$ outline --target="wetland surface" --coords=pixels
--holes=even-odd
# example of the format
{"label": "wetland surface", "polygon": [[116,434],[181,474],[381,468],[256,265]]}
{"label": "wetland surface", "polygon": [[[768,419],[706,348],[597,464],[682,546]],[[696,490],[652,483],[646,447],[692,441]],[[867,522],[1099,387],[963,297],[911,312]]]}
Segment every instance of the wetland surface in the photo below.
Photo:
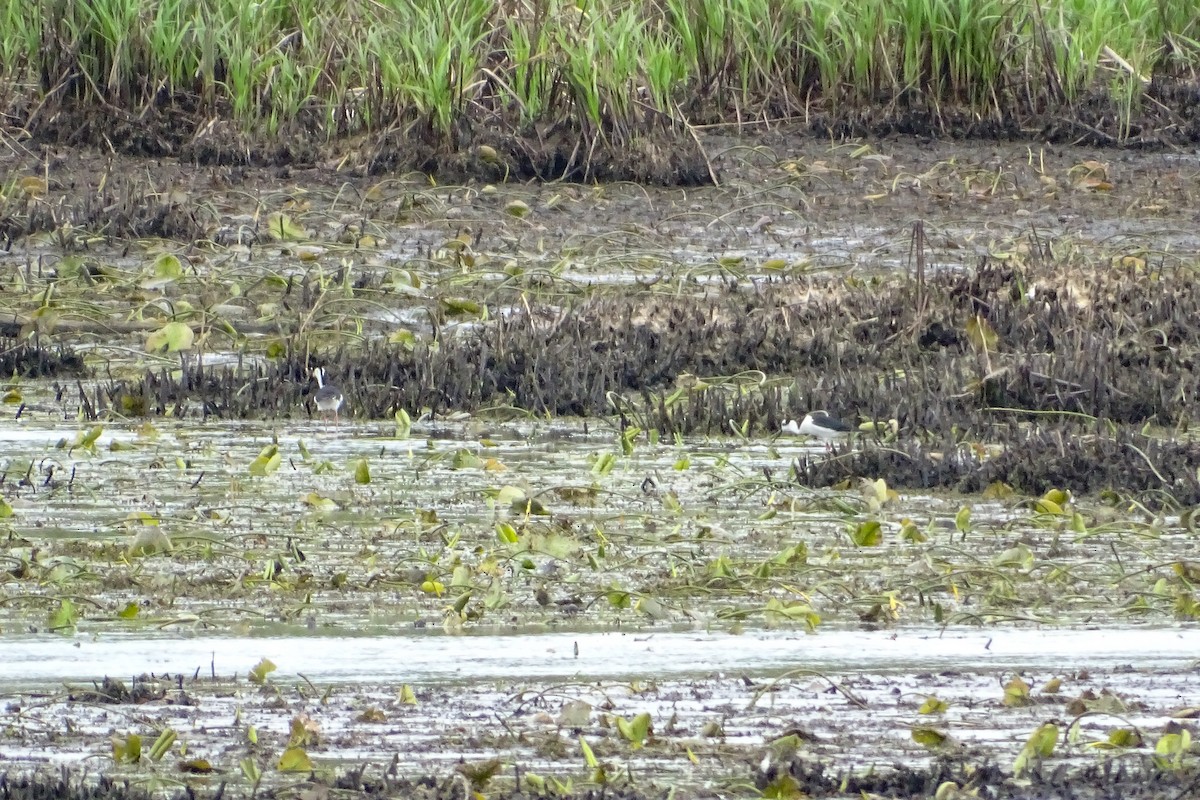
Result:
{"label": "wetland surface", "polygon": [[[949,779],[984,796],[1183,797],[1195,786],[1200,552],[1192,511],[1200,496],[1194,417],[1199,322],[1191,315],[1200,245],[1195,154],[893,140],[834,145],[775,131],[745,141],[711,133],[702,140],[721,185],[683,189],[558,184],[441,186],[423,176],[373,176],[323,167],[258,170],[29,150],[14,161],[0,284],[6,382],[0,433],[0,694],[5,711],[0,749],[9,774],[67,765],[155,791],[272,792],[315,798],[343,791],[448,797],[600,791],[686,796],[887,794],[925,797]],[[782,420],[822,406],[878,427],[840,450],[772,435]],[[341,423],[321,421],[311,403],[315,365],[324,365],[349,396]]]}

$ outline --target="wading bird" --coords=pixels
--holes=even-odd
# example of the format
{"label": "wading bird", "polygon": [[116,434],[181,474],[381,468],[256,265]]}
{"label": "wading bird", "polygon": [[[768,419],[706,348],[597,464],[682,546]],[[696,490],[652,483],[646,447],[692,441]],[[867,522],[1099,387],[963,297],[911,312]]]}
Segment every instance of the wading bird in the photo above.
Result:
{"label": "wading bird", "polygon": [[332,414],[336,423],[340,422],[338,412],[344,402],[344,394],[338,386],[324,383],[324,368],[316,367],[312,373],[318,384],[318,389],[314,396],[315,405],[322,414]]}
{"label": "wading bird", "polygon": [[857,428],[853,424],[834,417],[824,410],[818,410],[807,413],[800,424],[792,419],[783,424],[780,431],[784,434],[808,436],[818,438],[825,442],[827,447],[831,448],[834,441],[847,439]]}

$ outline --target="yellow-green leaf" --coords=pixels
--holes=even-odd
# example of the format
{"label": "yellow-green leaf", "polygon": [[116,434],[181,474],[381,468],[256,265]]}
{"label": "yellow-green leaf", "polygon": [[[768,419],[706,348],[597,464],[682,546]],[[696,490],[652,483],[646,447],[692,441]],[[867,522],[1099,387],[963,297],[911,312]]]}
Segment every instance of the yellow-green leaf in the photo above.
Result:
{"label": "yellow-green leaf", "polygon": [[158,352],[162,351],[173,352],[190,349],[194,341],[194,333],[190,327],[184,323],[176,321],[168,323],[163,327],[151,333],[146,339],[146,348],[148,352]]}
{"label": "yellow-green leaf", "polygon": [[934,696],[929,696],[918,709],[918,714],[941,714],[948,710],[949,706],[947,702],[941,700]]}
{"label": "yellow-green leaf", "polygon": [[277,765],[277,770],[281,772],[307,772],[312,771],[313,767],[311,761],[307,755],[306,751],[300,747],[288,747],[281,756]]}
{"label": "yellow-green leaf", "polygon": [[968,339],[977,350],[994,351],[999,341],[999,337],[988,321],[977,313],[968,321],[966,331]]}
{"label": "yellow-green leaf", "polygon": [[251,670],[248,676],[252,682],[260,685],[264,684],[268,675],[278,668],[270,659],[262,658]]}
{"label": "yellow-green leaf", "polygon": [[939,749],[949,741],[949,735],[930,727],[914,727],[911,731],[911,736],[914,741],[929,749]]}
{"label": "yellow-green leaf", "polygon": [[883,543],[882,525],[878,520],[868,520],[858,525],[851,534],[851,538],[856,545],[862,547],[877,546]]}
{"label": "yellow-green leaf", "polygon": [[162,253],[155,260],[153,268],[154,275],[159,278],[174,280],[182,277],[183,273],[183,268],[180,260],[176,255],[169,253]]}
{"label": "yellow-green leaf", "polygon": [[281,463],[281,456],[277,445],[272,444],[265,447],[249,466],[249,471],[251,475],[259,477],[265,476],[277,470]]}
{"label": "yellow-green leaf", "polygon": [[306,231],[289,216],[282,213],[269,214],[266,220],[268,235],[277,241],[300,241],[308,238]]}

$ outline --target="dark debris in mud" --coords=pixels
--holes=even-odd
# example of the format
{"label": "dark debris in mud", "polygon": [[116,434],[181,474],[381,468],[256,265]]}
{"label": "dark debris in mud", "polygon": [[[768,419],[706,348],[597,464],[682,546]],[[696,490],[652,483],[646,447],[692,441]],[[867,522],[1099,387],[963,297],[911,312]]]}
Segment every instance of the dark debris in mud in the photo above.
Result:
{"label": "dark debris in mud", "polygon": [[43,344],[38,339],[20,339],[20,324],[7,325],[0,321],[0,375],[27,378],[36,378],[60,376],[83,376],[86,372],[86,367],[81,356],[73,350],[60,344]]}
{"label": "dark debris in mud", "polygon": [[[953,781],[967,796],[1013,800],[1158,800],[1175,797],[1190,797],[1200,776],[1160,770],[1146,760],[1127,765],[1109,761],[1083,766],[1035,767],[1019,779],[992,764],[976,765],[959,761],[941,760],[923,769],[900,764],[865,775],[833,774],[818,762],[797,758],[787,765],[787,772],[802,792],[814,798],[857,796],[900,798],[932,798],[943,784]],[[757,776],[757,787],[764,789],[781,776],[778,767]]]}
{"label": "dark debris in mud", "polygon": [[[285,415],[311,406],[311,368],[319,365],[343,387],[356,415],[384,419],[401,409],[435,415],[509,405],[542,416],[607,416],[619,411],[624,424],[657,429],[663,434],[728,434],[730,419],[765,434],[812,408],[830,408],[845,418],[896,420],[902,435],[896,448],[862,448],[850,457],[799,465],[801,480],[827,486],[851,474],[884,477],[897,486],[952,487],[974,492],[996,479],[1032,493],[1054,486],[1170,493],[1184,502],[1200,501],[1193,443],[1151,440],[1141,432],[1147,424],[1185,430],[1200,386],[1200,288],[1195,277],[1182,271],[1168,274],[1053,274],[1049,279],[985,261],[977,270],[942,274],[922,284],[899,280],[867,286],[783,282],[707,291],[703,296],[609,295],[586,299],[569,308],[536,308],[408,349],[381,342],[325,354],[316,362],[293,355],[265,364],[146,373],[141,381],[111,381],[86,403],[86,413],[212,415],[227,418]],[[759,370],[763,379],[748,392],[712,379]],[[985,351],[966,332],[974,325],[988,325],[997,339]],[[1004,454],[978,452],[978,445],[1007,444]],[[689,374],[707,379],[707,387],[676,381]]]}
{"label": "dark debris in mud", "polygon": [[[387,129],[352,135],[330,130],[324,116],[308,108],[270,134],[239,129],[230,121],[228,111],[200,108],[196,98],[181,94],[162,98],[135,112],[106,106],[102,109],[70,98],[15,117],[15,128],[39,145],[90,147],[136,157],[172,157],[207,166],[304,167],[336,162],[367,173],[416,170],[437,176],[441,182],[469,179],[508,180],[634,181],[659,185],[692,186],[719,179],[689,124],[651,111],[603,133],[565,120],[524,126],[494,111],[460,118],[451,133],[436,133],[426,121],[394,120]],[[875,105],[819,103],[805,111],[811,133],[824,139],[897,135],[932,138],[1036,141],[1147,149],[1187,146],[1200,141],[1200,92],[1192,79],[1157,75],[1147,90],[1147,100],[1127,114],[1110,94],[1100,89],[1073,101],[1017,98],[990,113],[946,104],[931,105],[917,95],[883,98]],[[712,116],[696,109],[697,119]],[[495,156],[480,157],[484,147]]]}
{"label": "dark debris in mud", "polygon": [[[184,96],[133,113],[109,107],[100,112],[90,105],[71,104],[23,123],[22,128],[38,145],[92,147],[126,156],[158,158],[173,157],[205,167],[311,167],[334,161],[362,174],[417,171],[436,176],[441,182],[477,179],[508,180],[631,181],[656,185],[693,186],[712,182],[708,161],[696,138],[681,124],[674,124],[657,115],[623,135],[586,129],[567,121],[518,127],[501,120],[462,120],[452,135],[441,135],[419,121],[400,122],[367,135],[333,136],[318,115],[303,112],[271,134],[242,130],[223,116],[200,111],[191,98]],[[492,155],[481,157],[481,148],[491,148]]]}
{"label": "dark debris in mud", "polygon": [[929,448],[914,442],[886,445],[860,444],[852,451],[843,448],[832,457],[815,458],[794,463],[795,480],[805,486],[830,487],[852,479],[885,476],[892,488],[951,489],[965,493],[981,493],[997,480],[1029,494],[1042,494],[1051,489],[1066,487],[1085,494],[1111,490],[1142,494],[1149,506],[1160,507],[1166,497],[1186,505],[1200,503],[1200,487],[1195,468],[1200,462],[1200,443],[1154,440],[1123,429],[1114,434],[1096,433],[1065,434],[1060,431],[1017,431],[1002,440],[1006,446],[1000,454],[990,457],[969,446],[947,443],[944,449]]}
{"label": "dark debris in mud", "polygon": [[[1019,779],[993,765],[940,760],[925,768],[899,764],[865,774],[836,773],[817,762],[798,758],[786,765],[786,773],[805,797],[818,798],[859,797],[930,798],[945,784],[955,782],[967,796],[997,800],[1152,800],[1192,797],[1200,784],[1200,776],[1183,771],[1163,771],[1145,760],[1129,764],[1108,760],[1084,766],[1036,766]],[[471,794],[470,782],[456,772],[445,777],[403,778],[366,766],[338,774],[329,784],[312,778],[298,785],[279,789],[258,789],[256,796],[267,798],[283,796],[337,796],[369,798],[400,797],[427,800],[462,800]],[[81,774],[65,768],[55,774],[0,774],[0,797],[4,800],[142,800],[158,796],[127,780]],[[570,794],[547,794],[496,785],[487,787],[486,796],[500,800],[553,797],[562,800],[645,800],[650,798],[711,796],[704,792],[615,782],[607,786],[585,788]],[[184,787],[172,796],[178,800],[205,800],[243,796],[245,791],[222,782],[215,786],[210,783]],[[760,791],[777,784],[785,771],[777,766],[755,775],[755,784]]]}

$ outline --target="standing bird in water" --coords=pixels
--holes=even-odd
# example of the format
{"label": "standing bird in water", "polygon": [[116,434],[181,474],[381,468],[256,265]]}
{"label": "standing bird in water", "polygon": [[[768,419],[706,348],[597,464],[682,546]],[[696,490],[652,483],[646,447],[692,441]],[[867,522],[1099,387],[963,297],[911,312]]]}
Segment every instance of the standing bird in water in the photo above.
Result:
{"label": "standing bird in water", "polygon": [[325,414],[332,413],[336,424],[339,422],[338,412],[344,402],[344,396],[342,391],[337,385],[324,383],[324,372],[323,368],[318,367],[313,370],[313,375],[317,382],[318,389],[314,396],[314,401],[318,410]]}
{"label": "standing bird in water", "polygon": [[790,420],[781,427],[781,433],[785,434],[809,436],[820,439],[826,443],[827,448],[831,448],[834,441],[848,439],[851,434],[858,429],[852,424],[837,418],[822,410],[817,410],[807,414],[799,424],[794,420]]}

